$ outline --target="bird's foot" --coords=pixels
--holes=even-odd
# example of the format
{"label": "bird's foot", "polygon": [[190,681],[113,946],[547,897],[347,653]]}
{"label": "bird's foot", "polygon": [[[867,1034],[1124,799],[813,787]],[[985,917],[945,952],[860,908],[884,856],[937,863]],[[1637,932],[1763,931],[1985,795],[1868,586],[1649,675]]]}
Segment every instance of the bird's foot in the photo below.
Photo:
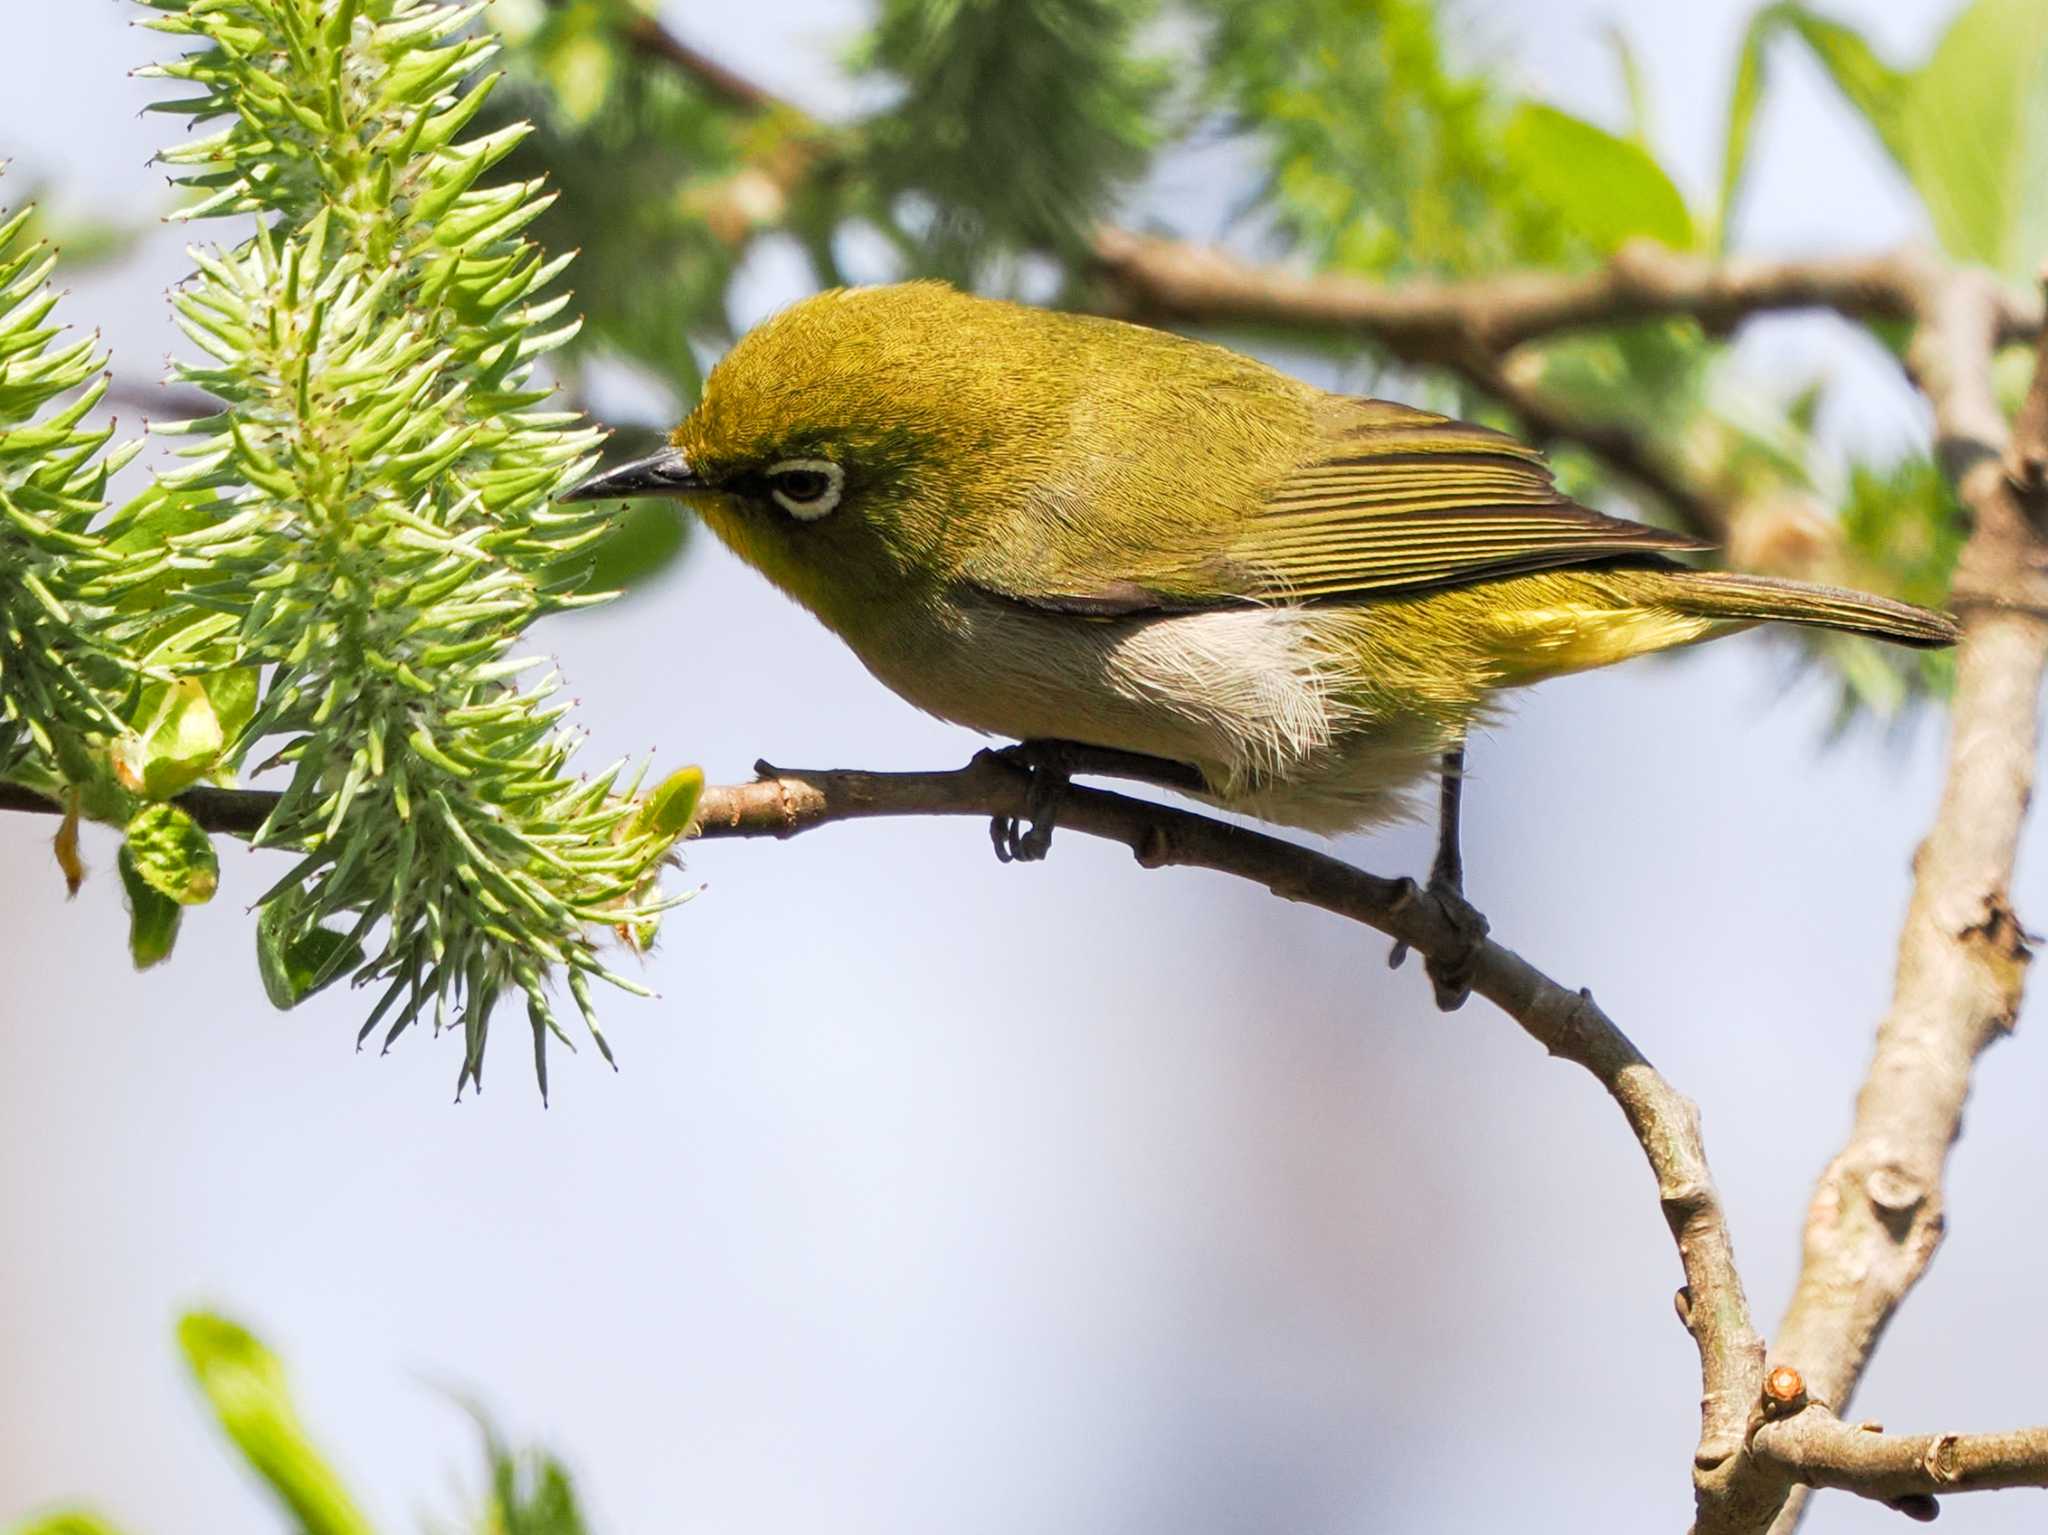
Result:
{"label": "bird's foot", "polygon": [[1459,941],[1456,950],[1448,956],[1427,956],[1424,969],[1431,982],[1439,1009],[1446,1012],[1458,1010],[1470,996],[1480,950],[1490,932],[1487,919],[1465,899],[1461,887],[1433,877],[1427,891],[1437,900]]}
{"label": "bird's foot", "polygon": [[990,835],[996,856],[1001,863],[1042,861],[1048,854],[1059,811],[1069,788],[1075,762],[1064,742],[1032,740],[996,750],[995,757],[1030,773],[1026,817],[998,816],[991,818]]}
{"label": "bird's foot", "polygon": [[[1470,996],[1479,953],[1489,933],[1488,919],[1466,900],[1459,884],[1446,879],[1440,870],[1433,872],[1426,891],[1439,904],[1457,939],[1457,947],[1450,955],[1425,957],[1425,971],[1431,982],[1440,1011],[1457,1011]],[[1408,942],[1396,941],[1387,958],[1390,968],[1400,968],[1410,952]],[[1396,903],[1403,907],[1422,890],[1411,880],[1402,880],[1403,891]]]}

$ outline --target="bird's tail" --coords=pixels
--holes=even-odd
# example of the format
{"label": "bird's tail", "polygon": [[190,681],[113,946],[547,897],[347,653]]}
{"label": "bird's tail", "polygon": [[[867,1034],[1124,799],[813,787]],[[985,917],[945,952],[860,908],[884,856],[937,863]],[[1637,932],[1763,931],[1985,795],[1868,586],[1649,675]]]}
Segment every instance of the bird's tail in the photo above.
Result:
{"label": "bird's tail", "polygon": [[1917,648],[1939,648],[1954,645],[1960,634],[1955,620],[1947,614],[1876,595],[1789,580],[1732,572],[1686,570],[1664,573],[1669,589],[1659,595],[1669,608],[1688,615],[1735,623],[1782,621],[1869,636]]}

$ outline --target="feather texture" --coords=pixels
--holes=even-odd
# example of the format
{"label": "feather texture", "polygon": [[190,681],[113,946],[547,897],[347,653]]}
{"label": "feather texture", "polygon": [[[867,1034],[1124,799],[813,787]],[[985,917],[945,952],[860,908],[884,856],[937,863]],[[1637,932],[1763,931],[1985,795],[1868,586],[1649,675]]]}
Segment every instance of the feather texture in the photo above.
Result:
{"label": "feather texture", "polygon": [[1330,396],[1319,411],[1317,451],[1266,495],[1226,543],[1221,570],[1239,572],[1233,586],[1257,600],[1303,600],[1370,596],[1458,584],[1526,571],[1708,547],[1691,537],[1604,515],[1561,496],[1539,452],[1494,430],[1390,402]]}

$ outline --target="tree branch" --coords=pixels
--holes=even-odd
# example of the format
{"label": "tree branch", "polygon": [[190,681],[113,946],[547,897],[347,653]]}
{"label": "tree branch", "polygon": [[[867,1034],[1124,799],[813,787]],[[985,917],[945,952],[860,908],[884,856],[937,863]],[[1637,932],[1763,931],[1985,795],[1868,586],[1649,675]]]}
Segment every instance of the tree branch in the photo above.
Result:
{"label": "tree branch", "polygon": [[[1910,248],[1875,256],[1710,262],[1646,240],[1632,241],[1599,270],[1584,273],[1522,272],[1455,281],[1420,278],[1390,283],[1340,274],[1296,274],[1179,241],[1105,228],[1096,234],[1094,255],[1104,274],[1145,309],[1166,318],[1254,324],[1367,336],[1408,360],[1453,365],[1473,346],[1496,354],[1556,333],[1670,317],[1688,317],[1712,332],[1726,332],[1761,313],[1827,308],[1852,319],[1912,321],[1922,312],[1924,295],[1946,270],[1934,257]],[[2031,338],[2042,326],[2043,304],[1993,287],[1995,338],[2000,343]]]}
{"label": "tree branch", "polygon": [[[1751,1326],[1726,1219],[1707,1164],[1696,1107],[1671,1087],[1585,991],[1565,988],[1511,950],[1486,939],[1473,960],[1474,990],[1496,1003],[1548,1052],[1586,1068],[1616,1101],[1648,1160],[1684,1272],[1682,1318],[1699,1346],[1703,1385],[1701,1475],[1737,1458],[1762,1376],[1763,1345]],[[1457,957],[1465,941],[1437,899],[1410,880],[1378,877],[1317,851],[1204,815],[1079,786],[1061,802],[1061,827],[1123,844],[1148,868],[1202,868],[1248,880],[1276,894],[1370,926],[1427,956]],[[985,751],[962,770],[926,773],[782,770],[761,764],[756,782],[706,788],[699,803],[697,839],[786,838],[838,821],[901,816],[1029,816],[1029,775]],[[276,796],[256,790],[191,790],[177,800],[208,830],[246,834],[260,824]],[[0,808],[56,812],[56,802],[17,786],[0,785]]]}
{"label": "tree branch", "polygon": [[[1979,1053],[2014,1026],[2032,945],[2010,904],[2009,884],[2034,779],[2041,688],[2048,671],[2048,549],[2036,520],[2044,504],[2041,466],[2048,461],[2048,335],[2040,343],[2033,385],[2012,441],[1992,391],[1991,360],[2003,327],[2001,299],[1987,277],[1960,271],[1927,292],[1909,362],[1935,409],[1938,445],[1975,520],[1955,585],[1962,624],[1946,783],[1935,820],[1915,859],[1915,887],[1899,943],[1893,1002],[1881,1025],[1847,1142],[1819,1179],[1806,1219],[1802,1273],[1771,1353],[1802,1372],[1816,1398],[1846,1408],[1872,1350],[1897,1306],[1924,1272],[1944,1232],[1943,1178]],[[1785,1535],[1797,1524],[1803,1499],[1794,1498],[1773,1527]]]}
{"label": "tree branch", "polygon": [[[1651,1165],[1664,1215],[1676,1241],[1686,1281],[1680,1314],[1699,1347],[1703,1384],[1702,1427],[1696,1475],[1709,1477],[1737,1457],[1763,1374],[1763,1345],[1752,1328],[1723,1207],[1708,1170],[1696,1107],[1671,1087],[1585,992],[1566,988],[1490,939],[1480,946],[1473,969],[1475,990],[1497,1004],[1546,1050],[1586,1068],[1616,1100]],[[1145,866],[1204,868],[1250,881],[1277,895],[1371,926],[1426,955],[1453,957],[1462,941],[1436,899],[1407,880],[1376,877],[1314,850],[1200,815],[1094,790],[1074,789],[1060,810],[1061,827],[1120,842]],[[1026,778],[986,752],[960,772],[931,775],[770,770],[758,783],[706,790],[699,813],[699,837],[789,837],[838,820],[897,815],[1027,815]]]}
{"label": "tree branch", "polygon": [[[1584,273],[1532,271],[1453,281],[1422,278],[1389,282],[1331,273],[1299,274],[1239,260],[1219,250],[1104,225],[1095,234],[1092,254],[1099,270],[1133,305],[1159,318],[1253,324],[1367,336],[1408,360],[1457,368],[1473,348],[1498,355],[1555,333],[1671,317],[1690,317],[1712,332],[1725,332],[1762,313],[1827,308],[1853,320],[1914,321],[1923,313],[1923,294],[1946,270],[1935,257],[1911,247],[1875,256],[1707,261],[1644,239],[1629,243],[1601,269]],[[631,29],[635,43],[738,110],[806,115],[798,108],[688,45],[651,18]],[[2043,327],[2042,297],[2016,294],[1995,288],[1996,339],[1999,344],[2030,339]]]}
{"label": "tree branch", "polygon": [[213,416],[226,409],[225,403],[202,391],[185,386],[143,382],[117,377],[110,384],[105,398],[108,403],[135,409],[147,420],[188,420]]}
{"label": "tree branch", "polygon": [[[623,28],[626,36],[638,51],[669,66],[725,106],[746,112],[800,111],[784,99],[685,42],[652,15],[632,18]],[[560,10],[567,0],[544,0],[551,8]]]}
{"label": "tree branch", "polygon": [[1774,1472],[1805,1487],[1840,1489],[1882,1502],[1920,1519],[1935,1517],[1935,1494],[2027,1487],[2048,1487],[2048,1426],[1999,1433],[1907,1435],[1886,1434],[1875,1424],[1847,1425],[1825,1406],[1815,1402],[1785,1419],[1762,1424],[1751,1441],[1751,1453]]}
{"label": "tree branch", "polygon": [[794,105],[683,41],[651,15],[632,20],[627,34],[638,49],[671,65],[725,105],[742,111],[759,113],[780,112],[801,113]]}
{"label": "tree branch", "polygon": [[[261,827],[280,797],[272,791],[201,786],[184,790],[174,801],[204,829],[213,833],[249,838]],[[62,814],[65,808],[60,802],[23,785],[0,780],[0,811]]]}

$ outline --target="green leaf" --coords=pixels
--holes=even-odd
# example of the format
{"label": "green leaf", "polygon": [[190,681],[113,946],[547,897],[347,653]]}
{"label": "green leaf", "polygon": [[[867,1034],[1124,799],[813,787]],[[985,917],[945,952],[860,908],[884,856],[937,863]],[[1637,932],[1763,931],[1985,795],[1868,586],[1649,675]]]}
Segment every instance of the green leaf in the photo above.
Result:
{"label": "green leaf", "polygon": [[207,777],[219,763],[229,740],[203,681],[189,677],[175,682],[154,684],[144,690],[134,718],[138,726],[115,745],[115,770],[124,786],[153,800],[167,799]]}
{"label": "green leaf", "polygon": [[1666,172],[1645,149],[1582,119],[1545,104],[1524,103],[1511,115],[1506,132],[1506,146],[1530,192],[1553,207],[1570,231],[1605,253],[1632,239],[1647,236],[1675,249],[1689,249],[1696,236],[1686,203]]}
{"label": "green leaf", "polygon": [[218,858],[209,835],[186,811],[172,804],[158,802],[146,806],[127,823],[124,855],[138,877],[161,895],[181,905],[200,905],[210,900],[218,887]]}
{"label": "green leaf", "polygon": [[1788,33],[1804,41],[1829,76],[1896,159],[1903,159],[1908,77],[1881,60],[1857,31],[1791,0],[1782,0],[1759,9],[1748,25],[1739,55],[1726,131],[1717,226],[1717,248],[1726,249],[1733,211],[1747,167],[1755,119],[1766,81],[1767,51],[1777,38]]}
{"label": "green leaf", "polygon": [[43,1517],[15,1527],[11,1535],[121,1535],[116,1527],[87,1512],[81,1511],[67,1511]]}
{"label": "green leaf", "polygon": [[1473,274],[1513,265],[1558,265],[1590,254],[1567,234],[1559,211],[1528,185],[1502,140],[1514,107],[1491,74],[1468,67],[1453,8],[1425,0],[1195,0],[1194,8],[1207,19],[1205,96],[1262,151],[1267,173],[1258,201],[1301,256],[1323,266],[1383,274],[1414,272]]}
{"label": "green leaf", "polygon": [[1958,16],[1923,69],[1913,78],[1900,135],[1904,163],[1929,212],[1944,249],[1953,256],[1983,264],[2011,279],[2031,281],[2048,251],[2048,7],[2039,0],[1977,0]]}
{"label": "green leaf", "polygon": [[281,1363],[258,1339],[230,1319],[194,1312],[181,1319],[177,1334],[189,1365],[229,1438],[291,1513],[305,1535],[371,1535],[371,1527],[337,1476],[308,1438],[291,1402]]}
{"label": "green leaf", "polygon": [[559,1459],[540,1449],[515,1450],[504,1443],[488,1417],[472,1404],[468,1409],[482,1432],[490,1492],[481,1527],[498,1535],[586,1535],[587,1528],[580,1509],[571,1475]]}
{"label": "green leaf", "polygon": [[1654,115],[1650,98],[1650,86],[1639,57],[1626,31],[1619,24],[1609,23],[1604,29],[1604,36],[1614,57],[1628,101],[1629,141],[1648,150],[1654,137]]}
{"label": "green leaf", "polygon": [[257,915],[257,966],[267,997],[278,1010],[286,1012],[361,964],[366,954],[361,944],[346,934],[322,926],[304,927],[294,897],[290,894],[266,904]]}
{"label": "green leaf", "polygon": [[612,90],[617,66],[614,51],[598,31],[602,18],[588,7],[580,19],[583,25],[556,38],[543,59],[544,74],[568,123],[579,128],[589,123],[601,109]]}
{"label": "green leaf", "polygon": [[168,958],[174,947],[182,919],[182,906],[156,889],[139,872],[128,847],[124,843],[117,860],[130,914],[129,947],[133,964],[137,970],[148,969]]}
{"label": "green leaf", "polygon": [[199,679],[225,740],[231,749],[255,715],[259,698],[261,673],[257,667],[243,666],[209,672]]}
{"label": "green leaf", "polygon": [[669,839],[682,836],[690,828],[705,782],[705,775],[700,767],[691,764],[675,771],[643,800],[634,822],[635,832],[656,834]]}
{"label": "green leaf", "polygon": [[1975,0],[1959,13],[1923,67],[1903,72],[1882,61],[1857,31],[1789,0],[1759,10],[1745,37],[1731,103],[1722,177],[1722,242],[1746,167],[1753,123],[1765,81],[1766,49],[1783,32],[1800,38],[1913,184],[1948,255],[1984,265],[2014,280],[2030,280],[2048,245],[2048,7],[2035,0]]}

